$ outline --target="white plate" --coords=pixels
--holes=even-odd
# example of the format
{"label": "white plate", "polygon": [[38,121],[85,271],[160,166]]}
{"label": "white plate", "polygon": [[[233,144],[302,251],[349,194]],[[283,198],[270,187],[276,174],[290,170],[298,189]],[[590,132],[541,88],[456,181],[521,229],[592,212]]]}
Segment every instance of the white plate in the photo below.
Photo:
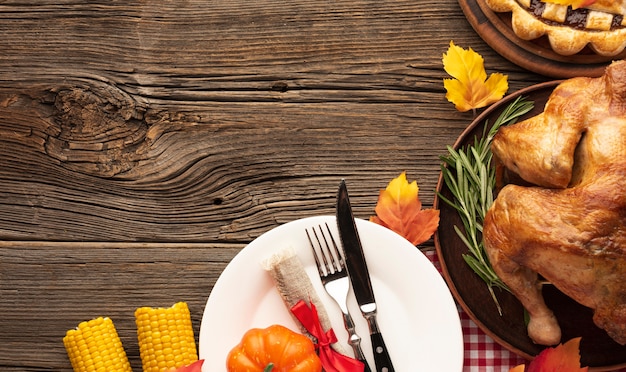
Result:
{"label": "white plate", "polygon": [[[432,371],[461,371],[463,360],[463,338],[457,309],[451,294],[443,279],[428,259],[412,244],[391,230],[367,221],[357,219],[357,225],[362,242],[378,307],[378,322],[393,361],[395,370],[399,372]],[[290,248],[295,250],[331,318],[334,331],[346,350],[351,350],[347,343],[340,310],[322,287],[304,229],[327,223],[337,238],[335,218],[330,216],[301,219],[285,224],[260,236],[243,249],[228,265],[216,283],[207,301],[201,325],[199,339],[199,357],[204,360],[203,372],[224,372],[227,354],[239,341],[249,328],[265,328],[273,324],[281,324],[297,332],[298,328],[280,297],[269,274],[262,268],[261,263],[276,252]],[[367,324],[360,314],[351,292],[349,306],[370,365],[374,366]]]}

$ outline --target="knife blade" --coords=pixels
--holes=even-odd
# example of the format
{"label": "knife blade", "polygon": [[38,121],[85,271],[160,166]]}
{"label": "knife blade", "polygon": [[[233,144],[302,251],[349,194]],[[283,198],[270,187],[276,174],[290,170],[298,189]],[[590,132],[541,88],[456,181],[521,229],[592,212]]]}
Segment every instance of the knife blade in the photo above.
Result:
{"label": "knife blade", "polygon": [[377,307],[364,254],[351,207],[345,180],[342,179],[339,189],[337,200],[337,223],[347,269],[355,296],[361,312],[368,324],[377,372],[393,372],[394,368],[382,335],[376,321]]}

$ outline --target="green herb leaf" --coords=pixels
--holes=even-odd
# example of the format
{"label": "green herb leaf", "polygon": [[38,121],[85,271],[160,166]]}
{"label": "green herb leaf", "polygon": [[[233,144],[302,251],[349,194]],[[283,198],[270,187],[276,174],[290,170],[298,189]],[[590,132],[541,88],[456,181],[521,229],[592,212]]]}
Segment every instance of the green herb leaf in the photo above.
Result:
{"label": "green herb leaf", "polygon": [[444,162],[441,166],[444,182],[453,195],[452,201],[438,193],[441,200],[452,207],[458,212],[463,224],[463,230],[457,226],[453,227],[459,237],[468,248],[468,253],[463,255],[464,260],[469,266],[487,285],[493,299],[501,314],[501,309],[494,292],[492,288],[499,288],[509,291],[508,286],[497,276],[490,263],[482,239],[484,217],[494,201],[493,192],[495,185],[495,168],[491,165],[492,157],[490,146],[493,138],[501,126],[514,123],[520,117],[532,110],[534,102],[526,101],[523,97],[519,97],[507,106],[490,128],[486,121],[482,137],[474,139],[474,143],[458,150],[448,146],[448,155],[439,157]]}

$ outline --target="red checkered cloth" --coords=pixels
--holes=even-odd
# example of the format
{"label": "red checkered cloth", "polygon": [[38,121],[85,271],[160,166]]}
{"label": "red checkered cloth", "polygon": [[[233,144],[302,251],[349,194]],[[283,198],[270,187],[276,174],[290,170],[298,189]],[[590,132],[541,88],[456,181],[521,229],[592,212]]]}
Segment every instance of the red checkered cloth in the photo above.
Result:
{"label": "red checkered cloth", "polygon": [[[525,359],[509,351],[500,345],[482,331],[459,306],[457,306],[459,313],[463,335],[464,345],[464,361],[463,372],[507,372],[513,367],[526,362]],[[439,260],[435,251],[424,251],[425,254],[441,274],[441,266]],[[613,371],[616,372],[626,372],[626,368]]]}

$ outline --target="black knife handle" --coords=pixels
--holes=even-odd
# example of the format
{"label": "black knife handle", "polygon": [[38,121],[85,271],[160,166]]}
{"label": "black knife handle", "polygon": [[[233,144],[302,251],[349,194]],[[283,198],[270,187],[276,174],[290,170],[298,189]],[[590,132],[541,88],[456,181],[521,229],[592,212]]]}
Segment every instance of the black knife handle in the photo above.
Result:
{"label": "black knife handle", "polygon": [[394,368],[391,361],[388,351],[383,339],[382,334],[377,332],[371,334],[371,340],[375,363],[377,372],[394,372]]}

